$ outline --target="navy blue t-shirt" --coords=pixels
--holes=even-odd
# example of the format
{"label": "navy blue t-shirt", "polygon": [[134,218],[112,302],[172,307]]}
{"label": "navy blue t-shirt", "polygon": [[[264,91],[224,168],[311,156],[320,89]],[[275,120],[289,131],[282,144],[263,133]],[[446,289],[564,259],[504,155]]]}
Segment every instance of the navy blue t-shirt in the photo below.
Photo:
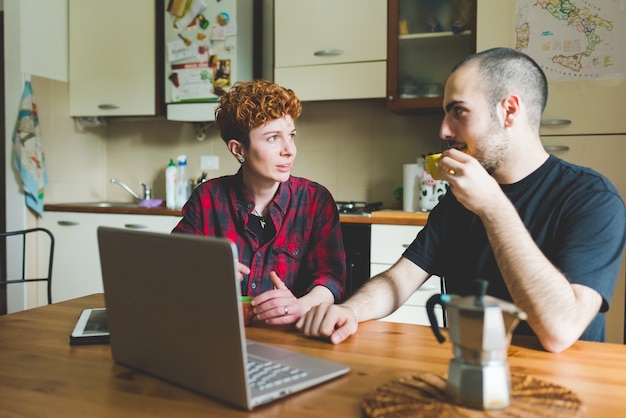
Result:
{"label": "navy blue t-shirt", "polygon": [[[605,329],[605,313],[608,309],[619,271],[626,237],[626,214],[623,201],[615,187],[604,177],[591,169],[571,164],[551,155],[540,168],[519,182],[500,186],[516,208],[527,229],[542,252],[571,282],[587,286],[596,290],[603,298],[601,310],[580,338],[592,341],[604,341]],[[512,300],[497,265],[481,220],[457,201],[450,191],[430,214],[427,224],[403,255],[429,273],[444,277],[447,293],[465,296],[472,294],[474,279],[480,278],[489,281],[488,294],[508,301]],[[534,334],[525,321],[516,328],[516,334]]]}

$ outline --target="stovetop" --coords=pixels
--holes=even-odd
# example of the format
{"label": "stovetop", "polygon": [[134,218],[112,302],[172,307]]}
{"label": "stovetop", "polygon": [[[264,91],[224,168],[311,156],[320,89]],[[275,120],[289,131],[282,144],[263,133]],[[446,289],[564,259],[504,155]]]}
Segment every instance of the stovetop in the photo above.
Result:
{"label": "stovetop", "polygon": [[371,212],[383,209],[382,208],[382,202],[375,202],[371,203],[354,201],[336,201],[337,209],[341,215],[362,216],[367,217],[371,216]]}

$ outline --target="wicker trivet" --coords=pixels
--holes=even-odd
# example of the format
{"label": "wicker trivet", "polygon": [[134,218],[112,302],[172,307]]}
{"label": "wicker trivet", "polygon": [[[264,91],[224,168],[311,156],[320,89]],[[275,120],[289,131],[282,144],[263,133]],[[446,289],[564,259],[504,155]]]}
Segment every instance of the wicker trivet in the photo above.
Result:
{"label": "wicker trivet", "polygon": [[365,415],[372,418],[393,417],[530,417],[565,417],[569,418],[583,416],[586,407],[576,394],[566,388],[530,376],[515,374],[511,375],[512,390],[511,403],[508,407],[498,410],[480,410],[467,408],[448,402],[445,397],[445,389],[446,381],[444,377],[431,373],[423,373],[419,375],[400,378],[384,384],[365,396],[361,404]]}

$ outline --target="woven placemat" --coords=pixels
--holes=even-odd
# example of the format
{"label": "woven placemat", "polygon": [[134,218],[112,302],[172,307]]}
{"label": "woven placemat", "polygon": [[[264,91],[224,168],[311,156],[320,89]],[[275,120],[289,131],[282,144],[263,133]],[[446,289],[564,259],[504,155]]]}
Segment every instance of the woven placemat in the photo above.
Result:
{"label": "woven placemat", "polygon": [[525,375],[511,374],[512,391],[511,403],[508,407],[498,410],[480,410],[467,408],[448,402],[445,397],[446,378],[429,372],[417,375],[400,378],[384,384],[365,396],[360,404],[366,416],[374,418],[391,417],[503,417],[580,417],[584,415],[586,407],[576,394],[567,388]]}

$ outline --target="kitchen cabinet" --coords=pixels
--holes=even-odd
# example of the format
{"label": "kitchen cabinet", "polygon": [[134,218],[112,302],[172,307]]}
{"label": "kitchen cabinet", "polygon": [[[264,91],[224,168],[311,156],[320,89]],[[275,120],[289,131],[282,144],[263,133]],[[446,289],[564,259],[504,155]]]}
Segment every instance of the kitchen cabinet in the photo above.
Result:
{"label": "kitchen cabinet", "polygon": [[[18,45],[21,57],[22,72],[35,76],[57,80],[68,83],[68,39],[67,0],[30,0],[4,6],[5,21],[10,20],[18,25],[20,36],[19,42],[6,32],[4,36],[14,44]],[[12,15],[13,10],[19,10],[19,22],[15,23],[16,18]],[[5,56],[10,57],[10,49]]]}
{"label": "kitchen cabinet", "polygon": [[157,98],[157,94],[162,88],[157,89],[158,78],[157,74],[162,65],[157,59],[157,21],[160,16],[155,12],[163,12],[163,0],[159,0],[155,2],[142,0],[69,0],[69,88],[70,116],[142,116],[159,114],[162,100]]}
{"label": "kitchen cabinet", "polygon": [[102,284],[100,278],[100,267],[98,249],[96,239],[96,230],[100,223],[100,215],[80,213],[46,212],[40,221],[40,226],[49,229],[55,237],[55,251],[53,263],[52,284],[52,302],[57,302],[93,293],[102,292]]}
{"label": "kitchen cabinet", "polygon": [[[371,225],[371,254],[370,275],[374,276],[390,268],[400,257],[404,251],[412,242],[423,227],[419,226],[393,225]],[[426,325],[430,324],[426,311],[426,302],[432,295],[441,293],[441,277],[433,276],[424,283],[403,305],[390,315],[380,320],[387,321]],[[439,306],[435,306],[435,313],[439,324],[443,324],[443,309]]]}
{"label": "kitchen cabinet", "polygon": [[465,57],[476,50],[476,0],[443,0],[434,2],[429,0],[389,0],[388,4],[387,89],[388,109],[398,112],[407,112],[419,109],[442,109],[443,89],[447,76],[452,68]]}
{"label": "kitchen cabinet", "polygon": [[387,5],[386,0],[343,0],[339,2],[331,0],[266,0],[263,5],[263,45],[264,51],[263,76],[281,85],[294,90],[301,100],[329,100],[375,98],[385,97],[386,72],[386,27]]}
{"label": "kitchen cabinet", "polygon": [[175,216],[133,215],[66,212],[45,212],[40,221],[40,226],[48,229],[55,235],[55,252],[53,264],[52,297],[54,303],[103,291],[97,236],[97,227],[102,226],[137,229],[146,229],[152,231],[170,233],[180,218]]}

